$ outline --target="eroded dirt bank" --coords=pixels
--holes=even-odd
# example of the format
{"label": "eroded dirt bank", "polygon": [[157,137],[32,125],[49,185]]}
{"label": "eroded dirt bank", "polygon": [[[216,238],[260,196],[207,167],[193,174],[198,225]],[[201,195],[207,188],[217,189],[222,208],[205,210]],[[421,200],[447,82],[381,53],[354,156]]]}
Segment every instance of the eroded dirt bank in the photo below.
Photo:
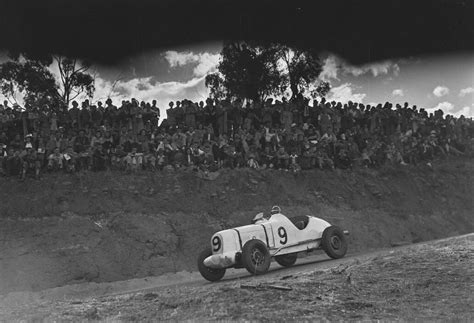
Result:
{"label": "eroded dirt bank", "polygon": [[381,170],[362,169],[353,171],[314,171],[295,174],[273,171],[225,170],[214,180],[200,179],[193,171],[185,172],[154,174],[146,173],[131,175],[112,173],[92,173],[72,176],[50,175],[39,181],[30,180],[23,183],[7,178],[0,181],[0,294],[12,291],[35,290],[83,282],[104,282],[156,275],[183,270],[195,270],[195,257],[212,233],[219,229],[247,224],[256,212],[267,211],[275,204],[279,204],[287,215],[313,214],[350,230],[350,252],[359,251],[456,235],[474,231],[473,215],[474,165],[472,159],[437,162],[431,168],[427,166],[386,168]]}

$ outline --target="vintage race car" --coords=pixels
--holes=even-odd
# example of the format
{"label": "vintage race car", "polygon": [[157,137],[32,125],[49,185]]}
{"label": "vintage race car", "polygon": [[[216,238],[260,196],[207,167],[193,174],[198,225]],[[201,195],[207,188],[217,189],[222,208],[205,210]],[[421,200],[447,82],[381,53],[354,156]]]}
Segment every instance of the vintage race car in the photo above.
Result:
{"label": "vintage race car", "polygon": [[218,281],[224,276],[227,268],[245,268],[252,274],[262,274],[268,271],[272,258],[279,264],[283,266],[290,266],[295,263],[299,252],[309,252],[319,249],[324,250],[328,256],[335,259],[343,257],[347,250],[347,241],[345,237],[348,233],[322,219],[312,216],[300,216],[289,218],[282,214],[279,207],[273,207],[271,216],[266,218],[259,212],[250,225],[219,231],[212,236],[209,247],[200,253],[198,260],[198,268],[202,276],[209,281]]}

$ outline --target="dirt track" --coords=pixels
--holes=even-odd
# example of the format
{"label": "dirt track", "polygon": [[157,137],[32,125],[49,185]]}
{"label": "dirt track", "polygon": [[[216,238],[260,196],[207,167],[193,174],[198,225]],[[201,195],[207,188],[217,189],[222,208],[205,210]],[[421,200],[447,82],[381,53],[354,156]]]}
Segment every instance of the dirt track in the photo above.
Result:
{"label": "dirt track", "polygon": [[[195,273],[143,279],[127,283],[120,282],[95,286],[85,284],[82,289],[71,286],[34,293],[12,293],[2,298],[0,304],[0,318],[7,321],[16,320],[104,320],[111,321],[176,320],[246,320],[275,321],[328,319],[333,320],[439,320],[472,321],[474,317],[474,259],[474,234],[349,256],[335,261],[329,260],[323,255],[302,259],[293,268],[280,268],[273,263],[271,273],[261,276],[250,276],[243,270],[228,273],[223,281],[218,283],[207,283]],[[291,288],[291,290],[277,290],[275,286]],[[126,291],[135,288],[141,289],[132,292]]]}

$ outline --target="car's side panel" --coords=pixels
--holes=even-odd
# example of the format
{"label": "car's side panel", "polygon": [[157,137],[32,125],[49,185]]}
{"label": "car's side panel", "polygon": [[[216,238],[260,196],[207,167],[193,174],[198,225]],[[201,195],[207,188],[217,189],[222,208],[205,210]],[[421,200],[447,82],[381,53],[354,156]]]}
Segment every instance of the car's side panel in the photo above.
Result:
{"label": "car's side panel", "polygon": [[272,224],[267,222],[265,223],[260,224],[264,230],[266,238],[266,243],[268,248],[273,248],[275,245],[275,241],[273,233]]}
{"label": "car's side panel", "polygon": [[314,250],[320,247],[320,239],[316,240],[313,240],[304,242],[304,241],[297,243],[299,244],[286,246],[283,248],[275,248],[271,250],[270,251],[271,256],[281,255],[293,253],[297,252],[310,251]]}
{"label": "car's side panel", "polygon": [[266,243],[268,236],[268,229],[266,232],[266,226],[265,229],[262,225],[256,224],[254,225],[249,225],[236,228],[235,229],[240,235],[240,236],[242,243],[242,247],[244,246],[246,242],[252,239],[257,239],[262,241]]}
{"label": "car's side panel", "polygon": [[268,221],[271,225],[273,234],[275,238],[275,244],[272,253],[283,254],[309,250],[307,249],[317,249],[320,245],[320,239],[325,228],[331,225],[329,223],[321,219],[309,216],[307,226],[302,231],[298,228],[285,216],[281,214],[274,214]]}
{"label": "car's side panel", "polygon": [[318,238],[322,238],[323,233],[326,228],[331,226],[331,224],[324,220],[316,217],[311,216],[310,215],[308,224],[306,229],[304,230],[309,230],[314,231],[316,235],[313,237]]}
{"label": "car's side panel", "polygon": [[288,245],[292,245],[296,244],[300,241],[307,240],[304,236],[304,231],[299,230],[287,217],[281,214],[275,214],[271,216],[268,222],[271,223],[275,244],[274,245],[275,248],[283,248]]}

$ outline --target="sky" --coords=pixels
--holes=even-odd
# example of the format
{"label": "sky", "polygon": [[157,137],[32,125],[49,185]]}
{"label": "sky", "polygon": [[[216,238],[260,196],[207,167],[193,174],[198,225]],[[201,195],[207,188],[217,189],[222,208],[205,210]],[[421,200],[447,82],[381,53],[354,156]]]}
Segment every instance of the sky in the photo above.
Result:
{"label": "sky", "polygon": [[[391,59],[354,66],[335,54],[328,53],[321,56],[323,67],[320,79],[330,82],[332,88],[327,99],[345,102],[350,100],[367,104],[383,103],[387,101],[401,104],[405,102],[432,111],[441,108],[445,113],[457,116],[463,115],[474,118],[474,53],[463,53]],[[163,116],[170,101],[189,99],[195,101],[205,100],[208,92],[204,84],[205,76],[209,73],[215,72],[220,58],[221,42],[209,42],[197,44],[151,51],[125,59],[113,66],[93,65],[91,71],[95,76],[95,85],[96,89],[93,101],[104,101],[110,96],[117,106],[122,100],[134,98],[146,101],[157,100]],[[58,75],[57,68],[52,64],[51,69],[54,75]],[[0,63],[6,59],[6,55],[0,55]]]}

